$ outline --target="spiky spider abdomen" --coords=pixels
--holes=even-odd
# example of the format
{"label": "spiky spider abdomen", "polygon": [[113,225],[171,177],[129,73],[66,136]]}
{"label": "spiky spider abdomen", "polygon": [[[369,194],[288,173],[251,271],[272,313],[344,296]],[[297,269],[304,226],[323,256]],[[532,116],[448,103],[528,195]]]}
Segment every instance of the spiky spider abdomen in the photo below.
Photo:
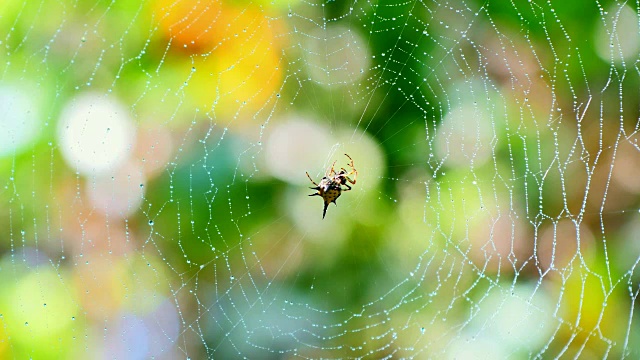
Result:
{"label": "spiky spider abdomen", "polygon": [[[342,191],[348,191],[352,189],[347,183],[356,184],[357,170],[354,168],[353,161],[349,155],[345,154],[350,160],[348,166],[352,169],[349,173],[343,167],[339,173],[334,170],[335,161],[331,167],[329,173],[322,178],[319,185],[314,181],[307,172],[306,174],[311,182],[317,186],[309,188],[317,190],[317,192],[308,196],[321,196],[324,202],[323,217],[324,219],[328,205],[333,202],[335,205],[337,198],[341,196]],[[354,179],[348,177],[353,174],[355,174]],[[341,188],[344,185],[346,189]]]}

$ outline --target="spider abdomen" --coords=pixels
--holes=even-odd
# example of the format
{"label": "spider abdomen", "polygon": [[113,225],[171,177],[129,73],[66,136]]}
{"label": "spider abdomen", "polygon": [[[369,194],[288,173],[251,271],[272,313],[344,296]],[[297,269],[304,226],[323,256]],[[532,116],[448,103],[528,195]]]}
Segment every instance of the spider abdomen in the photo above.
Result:
{"label": "spider abdomen", "polygon": [[[332,164],[330,171],[322,179],[318,185],[307,172],[306,174],[310,181],[316,186],[310,188],[318,191],[308,196],[321,196],[324,202],[323,217],[324,219],[328,205],[332,202],[336,204],[336,199],[341,196],[342,191],[347,191],[352,189],[347,183],[355,184],[356,180],[357,172],[353,165],[353,161],[349,155],[345,154],[351,161],[348,165],[352,170],[351,172],[347,172],[343,167],[339,173],[335,171]],[[353,174],[355,174],[353,179],[348,177]],[[346,189],[343,189],[342,186],[346,186]]]}

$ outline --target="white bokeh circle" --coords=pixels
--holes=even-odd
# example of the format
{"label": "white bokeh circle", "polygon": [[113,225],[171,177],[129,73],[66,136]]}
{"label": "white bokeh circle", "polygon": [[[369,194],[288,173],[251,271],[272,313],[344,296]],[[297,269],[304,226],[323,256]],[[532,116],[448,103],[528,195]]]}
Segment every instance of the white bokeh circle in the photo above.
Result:
{"label": "white bokeh circle", "polygon": [[621,6],[617,5],[609,7],[605,17],[599,20],[595,28],[594,36],[595,38],[595,49],[599,57],[606,61],[615,62],[629,61],[637,57],[640,50],[640,28],[637,13],[627,4]]}
{"label": "white bokeh circle", "polygon": [[29,144],[33,142],[34,138],[38,135],[40,126],[38,117],[39,109],[32,95],[28,94],[26,90],[16,87],[4,86],[0,86],[0,157],[2,156],[16,153]]}
{"label": "white bokeh circle", "polygon": [[267,163],[267,167],[271,175],[284,181],[297,184],[305,184],[309,182],[305,175],[305,171],[309,171],[312,176],[316,176],[312,169],[326,168],[327,156],[335,143],[332,139],[328,128],[322,124],[300,117],[296,117],[285,121],[275,126],[269,135],[266,144],[265,152]]}
{"label": "white bokeh circle", "polygon": [[307,39],[302,44],[305,49],[305,63],[311,79],[317,83],[329,87],[351,84],[360,81],[364,76],[370,66],[371,53],[367,43],[356,30],[339,25],[333,25],[326,28],[319,28],[313,31]]}
{"label": "white bokeh circle", "polygon": [[58,129],[58,139],[63,157],[69,165],[83,175],[90,175],[103,173],[118,166],[126,159],[133,149],[135,138],[135,128],[132,124],[126,107],[111,98],[97,94],[92,93],[82,95],[69,102],[65,107],[62,112]]}
{"label": "white bokeh circle", "polygon": [[440,126],[436,136],[435,149],[436,154],[439,158],[444,159],[453,166],[468,166],[472,164],[479,166],[483,164],[490,159],[491,153],[491,142],[493,135],[493,124],[490,118],[486,112],[473,104],[467,103],[453,109],[446,114]]}

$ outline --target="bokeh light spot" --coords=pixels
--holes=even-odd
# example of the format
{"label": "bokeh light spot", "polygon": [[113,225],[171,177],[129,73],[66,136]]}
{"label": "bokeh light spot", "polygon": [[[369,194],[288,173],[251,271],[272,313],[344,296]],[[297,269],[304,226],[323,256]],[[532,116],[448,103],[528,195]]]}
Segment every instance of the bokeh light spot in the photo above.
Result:
{"label": "bokeh light spot", "polygon": [[4,86],[0,86],[0,157],[4,155],[11,154],[18,152],[27,145],[31,144],[40,131],[39,110],[38,105],[32,96],[23,89],[16,87]]}
{"label": "bokeh light spot", "polygon": [[62,153],[69,166],[84,175],[99,174],[114,168],[124,161],[133,148],[135,136],[135,128],[131,122],[127,108],[111,98],[91,93],[77,97],[66,105],[62,113],[58,130],[58,139]]}

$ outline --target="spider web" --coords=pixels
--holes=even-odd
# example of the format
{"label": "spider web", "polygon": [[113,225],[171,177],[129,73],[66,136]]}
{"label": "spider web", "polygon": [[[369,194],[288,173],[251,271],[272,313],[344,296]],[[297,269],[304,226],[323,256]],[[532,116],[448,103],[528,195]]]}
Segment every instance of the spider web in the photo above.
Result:
{"label": "spider web", "polygon": [[[640,26],[638,1],[306,1],[264,0],[44,1],[6,0],[0,3],[0,298],[0,358],[8,358],[428,358],[638,358],[640,334],[635,305],[638,294],[640,158],[638,109]],[[317,183],[332,164],[349,169],[345,154],[352,158],[358,174],[352,191],[344,192],[322,219],[322,199],[312,196],[305,170]]]}

